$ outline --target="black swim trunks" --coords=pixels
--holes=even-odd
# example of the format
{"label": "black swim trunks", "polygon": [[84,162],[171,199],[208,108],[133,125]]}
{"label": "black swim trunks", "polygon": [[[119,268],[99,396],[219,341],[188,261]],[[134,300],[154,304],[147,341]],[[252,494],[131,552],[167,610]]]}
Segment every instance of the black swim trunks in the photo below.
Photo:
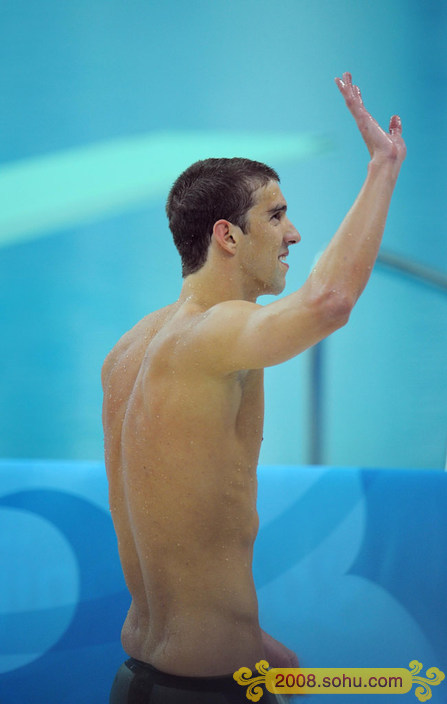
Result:
{"label": "black swim trunks", "polygon": [[[110,695],[110,704],[247,704],[246,687],[240,685],[234,680],[232,675],[218,677],[188,677],[173,675],[161,672],[149,664],[130,658],[121,666],[116,675]],[[265,690],[259,704],[278,704],[285,700]]]}

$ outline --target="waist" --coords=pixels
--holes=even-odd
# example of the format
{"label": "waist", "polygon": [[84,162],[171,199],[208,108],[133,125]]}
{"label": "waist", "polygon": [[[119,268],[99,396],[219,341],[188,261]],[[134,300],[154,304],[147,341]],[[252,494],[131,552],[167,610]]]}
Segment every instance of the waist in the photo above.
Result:
{"label": "waist", "polygon": [[204,604],[202,609],[191,608],[186,604],[180,604],[177,608],[170,610],[160,618],[157,609],[151,611],[149,619],[139,619],[135,612],[133,603],[122,632],[122,641],[124,649],[128,654],[165,672],[193,677],[225,675],[234,672],[242,666],[252,666],[263,657],[262,635],[258,619],[257,602],[252,603],[249,609],[243,612],[227,603],[224,607],[210,609],[209,605]]}

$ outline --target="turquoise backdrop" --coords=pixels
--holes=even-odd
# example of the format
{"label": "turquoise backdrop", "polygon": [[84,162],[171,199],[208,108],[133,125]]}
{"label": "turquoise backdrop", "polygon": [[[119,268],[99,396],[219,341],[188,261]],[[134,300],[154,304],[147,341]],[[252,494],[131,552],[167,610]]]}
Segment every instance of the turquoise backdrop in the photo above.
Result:
{"label": "turquoise backdrop", "polygon": [[[366,172],[367,154],[332,79],[349,69],[362,87],[366,104],[384,125],[394,111],[401,114],[409,153],[395,194],[384,242],[387,248],[445,272],[447,268],[445,182],[447,135],[446,49],[447,5],[440,0],[314,0],[164,1],[77,0],[73,2],[17,0],[0,4],[0,296],[2,331],[0,338],[0,456],[22,458],[102,459],[100,367],[104,357],[120,335],[150,311],[175,299],[180,289],[180,266],[164,216],[164,201],[170,184],[185,165],[202,156],[250,156],[263,159],[279,170],[291,217],[302,235],[302,242],[292,250],[286,294],[303,284],[316,254],[326,245],[359,190]],[[323,377],[323,461],[329,464],[386,467],[442,468],[445,460],[446,424],[447,296],[378,266],[348,325],[325,343]],[[261,463],[301,464],[308,459],[309,353],[266,373],[267,412]]]}

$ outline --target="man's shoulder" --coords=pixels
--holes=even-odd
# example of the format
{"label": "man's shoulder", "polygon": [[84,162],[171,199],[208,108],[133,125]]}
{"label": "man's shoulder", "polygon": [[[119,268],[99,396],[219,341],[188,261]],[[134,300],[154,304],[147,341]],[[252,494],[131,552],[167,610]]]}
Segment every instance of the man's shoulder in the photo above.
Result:
{"label": "man's shoulder", "polygon": [[145,316],[140,320],[131,328],[122,335],[107,355],[102,366],[102,376],[103,386],[112,370],[121,359],[132,352],[135,357],[139,351],[143,352],[153,338],[162,327],[175,304],[171,304],[162,308],[152,312]]}
{"label": "man's shoulder", "polygon": [[261,307],[257,304],[242,300],[229,300],[215,304],[207,309],[197,305],[178,305],[174,304],[152,314],[145,319],[146,327],[152,331],[161,332],[160,340],[169,344],[178,340],[183,343],[182,347],[190,344],[194,345],[198,339],[202,340],[215,334],[223,335],[229,326],[236,326],[241,321],[246,320],[247,314]]}
{"label": "man's shoulder", "polygon": [[202,319],[197,321],[197,327],[204,329],[214,329],[218,330],[222,329],[222,325],[236,325],[240,322],[244,322],[249,314],[263,306],[244,300],[228,300],[216,304],[210,308],[203,314]]}
{"label": "man's shoulder", "polygon": [[230,300],[216,304],[203,313],[193,324],[193,335],[204,341],[209,341],[210,345],[215,349],[216,344],[228,342],[245,326],[252,313],[263,307],[255,303],[243,300]]}
{"label": "man's shoulder", "polygon": [[187,369],[209,371],[221,370],[221,357],[228,354],[228,349],[237,335],[239,329],[243,327],[250,313],[262,307],[257,304],[243,300],[228,300],[216,304],[205,310],[194,306],[183,306],[175,303],[153,312],[146,316],[121,337],[105,359],[102,370],[103,389],[113,370],[119,368],[124,358],[143,358],[149,350],[152,367],[168,367],[173,364]]}
{"label": "man's shoulder", "polygon": [[230,355],[235,342],[241,331],[245,326],[251,313],[262,307],[257,304],[241,300],[231,300],[220,302],[205,310],[190,311],[187,315],[173,318],[172,324],[166,325],[166,334],[160,342],[165,349],[165,353],[176,365],[180,363],[186,369],[191,369],[192,373],[218,375],[227,374],[225,359]]}

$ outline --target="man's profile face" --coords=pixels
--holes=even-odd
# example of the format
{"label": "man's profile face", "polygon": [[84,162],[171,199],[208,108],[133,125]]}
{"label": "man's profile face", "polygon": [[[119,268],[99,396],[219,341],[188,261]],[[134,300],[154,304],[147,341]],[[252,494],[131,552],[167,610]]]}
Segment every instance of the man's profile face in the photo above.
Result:
{"label": "man's profile face", "polygon": [[255,203],[247,214],[247,222],[246,233],[241,242],[241,264],[248,279],[248,283],[252,282],[256,295],[271,294],[277,295],[284,290],[286,274],[288,269],[284,255],[287,255],[290,244],[298,243],[301,239],[298,232],[289,220],[286,213],[287,204],[278,184],[276,181],[269,181],[266,185],[258,188],[255,194]]}

